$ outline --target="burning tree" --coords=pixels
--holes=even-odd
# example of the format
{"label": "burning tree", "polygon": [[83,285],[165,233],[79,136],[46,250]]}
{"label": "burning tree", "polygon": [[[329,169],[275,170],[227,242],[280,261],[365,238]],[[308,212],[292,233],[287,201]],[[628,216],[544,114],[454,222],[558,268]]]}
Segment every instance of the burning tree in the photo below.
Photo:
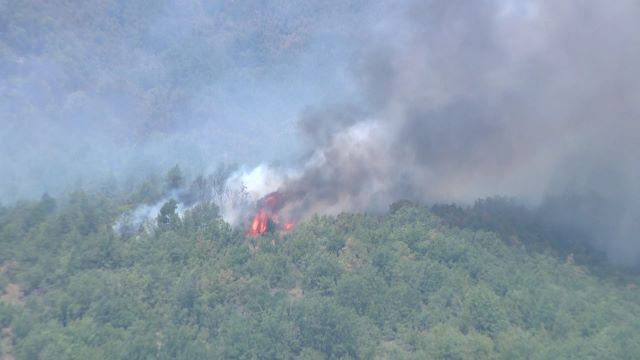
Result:
{"label": "burning tree", "polygon": [[247,231],[247,235],[254,236],[262,235],[268,232],[275,231],[288,231],[294,228],[294,224],[291,220],[283,221],[279,213],[284,206],[285,203],[283,194],[277,191],[265,196],[257,202],[257,209],[255,214]]}

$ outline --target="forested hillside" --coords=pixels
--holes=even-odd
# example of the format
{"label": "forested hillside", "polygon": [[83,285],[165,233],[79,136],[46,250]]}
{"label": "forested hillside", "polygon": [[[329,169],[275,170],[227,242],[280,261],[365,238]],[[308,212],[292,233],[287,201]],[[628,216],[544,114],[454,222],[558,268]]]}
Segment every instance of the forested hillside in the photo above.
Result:
{"label": "forested hillside", "polygon": [[224,222],[213,203],[200,203],[180,216],[172,205],[163,207],[152,228],[117,230],[113,227],[120,215],[161,192],[149,184],[128,195],[108,188],[92,193],[80,190],[57,199],[44,195],[40,201],[19,203],[0,208],[0,324],[3,329],[2,352],[18,359],[408,359],[640,359],[640,277],[628,270],[620,270],[599,262],[584,249],[570,244],[558,246],[547,240],[551,232],[537,228],[527,213],[504,199],[486,200],[469,209],[452,206],[429,207],[398,201],[385,215],[343,214],[336,217],[314,217],[288,232],[252,237]]}
{"label": "forested hillside", "polygon": [[640,359],[640,0],[372,0],[0,0],[0,360],[273,359],[532,359]]}

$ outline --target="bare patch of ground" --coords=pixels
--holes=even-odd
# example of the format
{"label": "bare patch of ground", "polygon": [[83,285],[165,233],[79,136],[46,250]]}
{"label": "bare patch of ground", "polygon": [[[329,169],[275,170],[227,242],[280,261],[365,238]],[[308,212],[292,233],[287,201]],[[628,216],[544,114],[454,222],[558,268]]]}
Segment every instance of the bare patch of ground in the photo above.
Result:
{"label": "bare patch of ground", "polygon": [[304,297],[304,291],[303,289],[299,287],[297,287],[290,289],[288,292],[289,298],[293,301],[301,299]]}
{"label": "bare patch of ground", "polygon": [[24,305],[23,297],[23,293],[21,289],[19,284],[13,283],[8,283],[4,290],[4,294],[0,298],[0,300],[10,304],[19,305]]}

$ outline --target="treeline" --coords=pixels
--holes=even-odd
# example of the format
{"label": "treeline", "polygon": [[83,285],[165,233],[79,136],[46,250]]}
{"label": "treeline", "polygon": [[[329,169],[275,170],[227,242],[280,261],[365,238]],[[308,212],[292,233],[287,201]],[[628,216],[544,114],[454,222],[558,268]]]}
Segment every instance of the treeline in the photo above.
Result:
{"label": "treeline", "polygon": [[175,172],[164,182],[148,183],[133,194],[76,192],[58,200],[46,195],[40,200],[0,208],[0,285],[3,290],[0,306],[0,325],[3,329],[2,349],[19,359],[498,359],[640,359],[640,277],[628,271],[595,272],[581,248],[547,246],[544,229],[537,229],[524,210],[506,200],[494,199],[469,209],[446,206],[429,208],[408,202],[397,202],[385,215],[345,214],[334,217],[315,217],[287,233],[249,238],[223,221],[214,203],[206,201],[178,216],[174,205],[165,204],[153,231],[116,232],[113,227],[119,216],[147,195],[152,202],[162,197],[162,187],[179,178]]}

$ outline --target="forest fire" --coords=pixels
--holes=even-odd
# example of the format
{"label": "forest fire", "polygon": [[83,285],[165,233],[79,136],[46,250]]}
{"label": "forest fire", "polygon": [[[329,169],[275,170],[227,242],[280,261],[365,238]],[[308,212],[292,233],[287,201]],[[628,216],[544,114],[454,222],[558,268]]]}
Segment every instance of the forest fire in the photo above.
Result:
{"label": "forest fire", "polygon": [[271,231],[291,231],[295,225],[292,221],[281,222],[278,211],[284,206],[283,196],[281,193],[276,191],[259,200],[257,204],[257,211],[255,214],[247,231],[247,235],[254,236],[262,235]]}

